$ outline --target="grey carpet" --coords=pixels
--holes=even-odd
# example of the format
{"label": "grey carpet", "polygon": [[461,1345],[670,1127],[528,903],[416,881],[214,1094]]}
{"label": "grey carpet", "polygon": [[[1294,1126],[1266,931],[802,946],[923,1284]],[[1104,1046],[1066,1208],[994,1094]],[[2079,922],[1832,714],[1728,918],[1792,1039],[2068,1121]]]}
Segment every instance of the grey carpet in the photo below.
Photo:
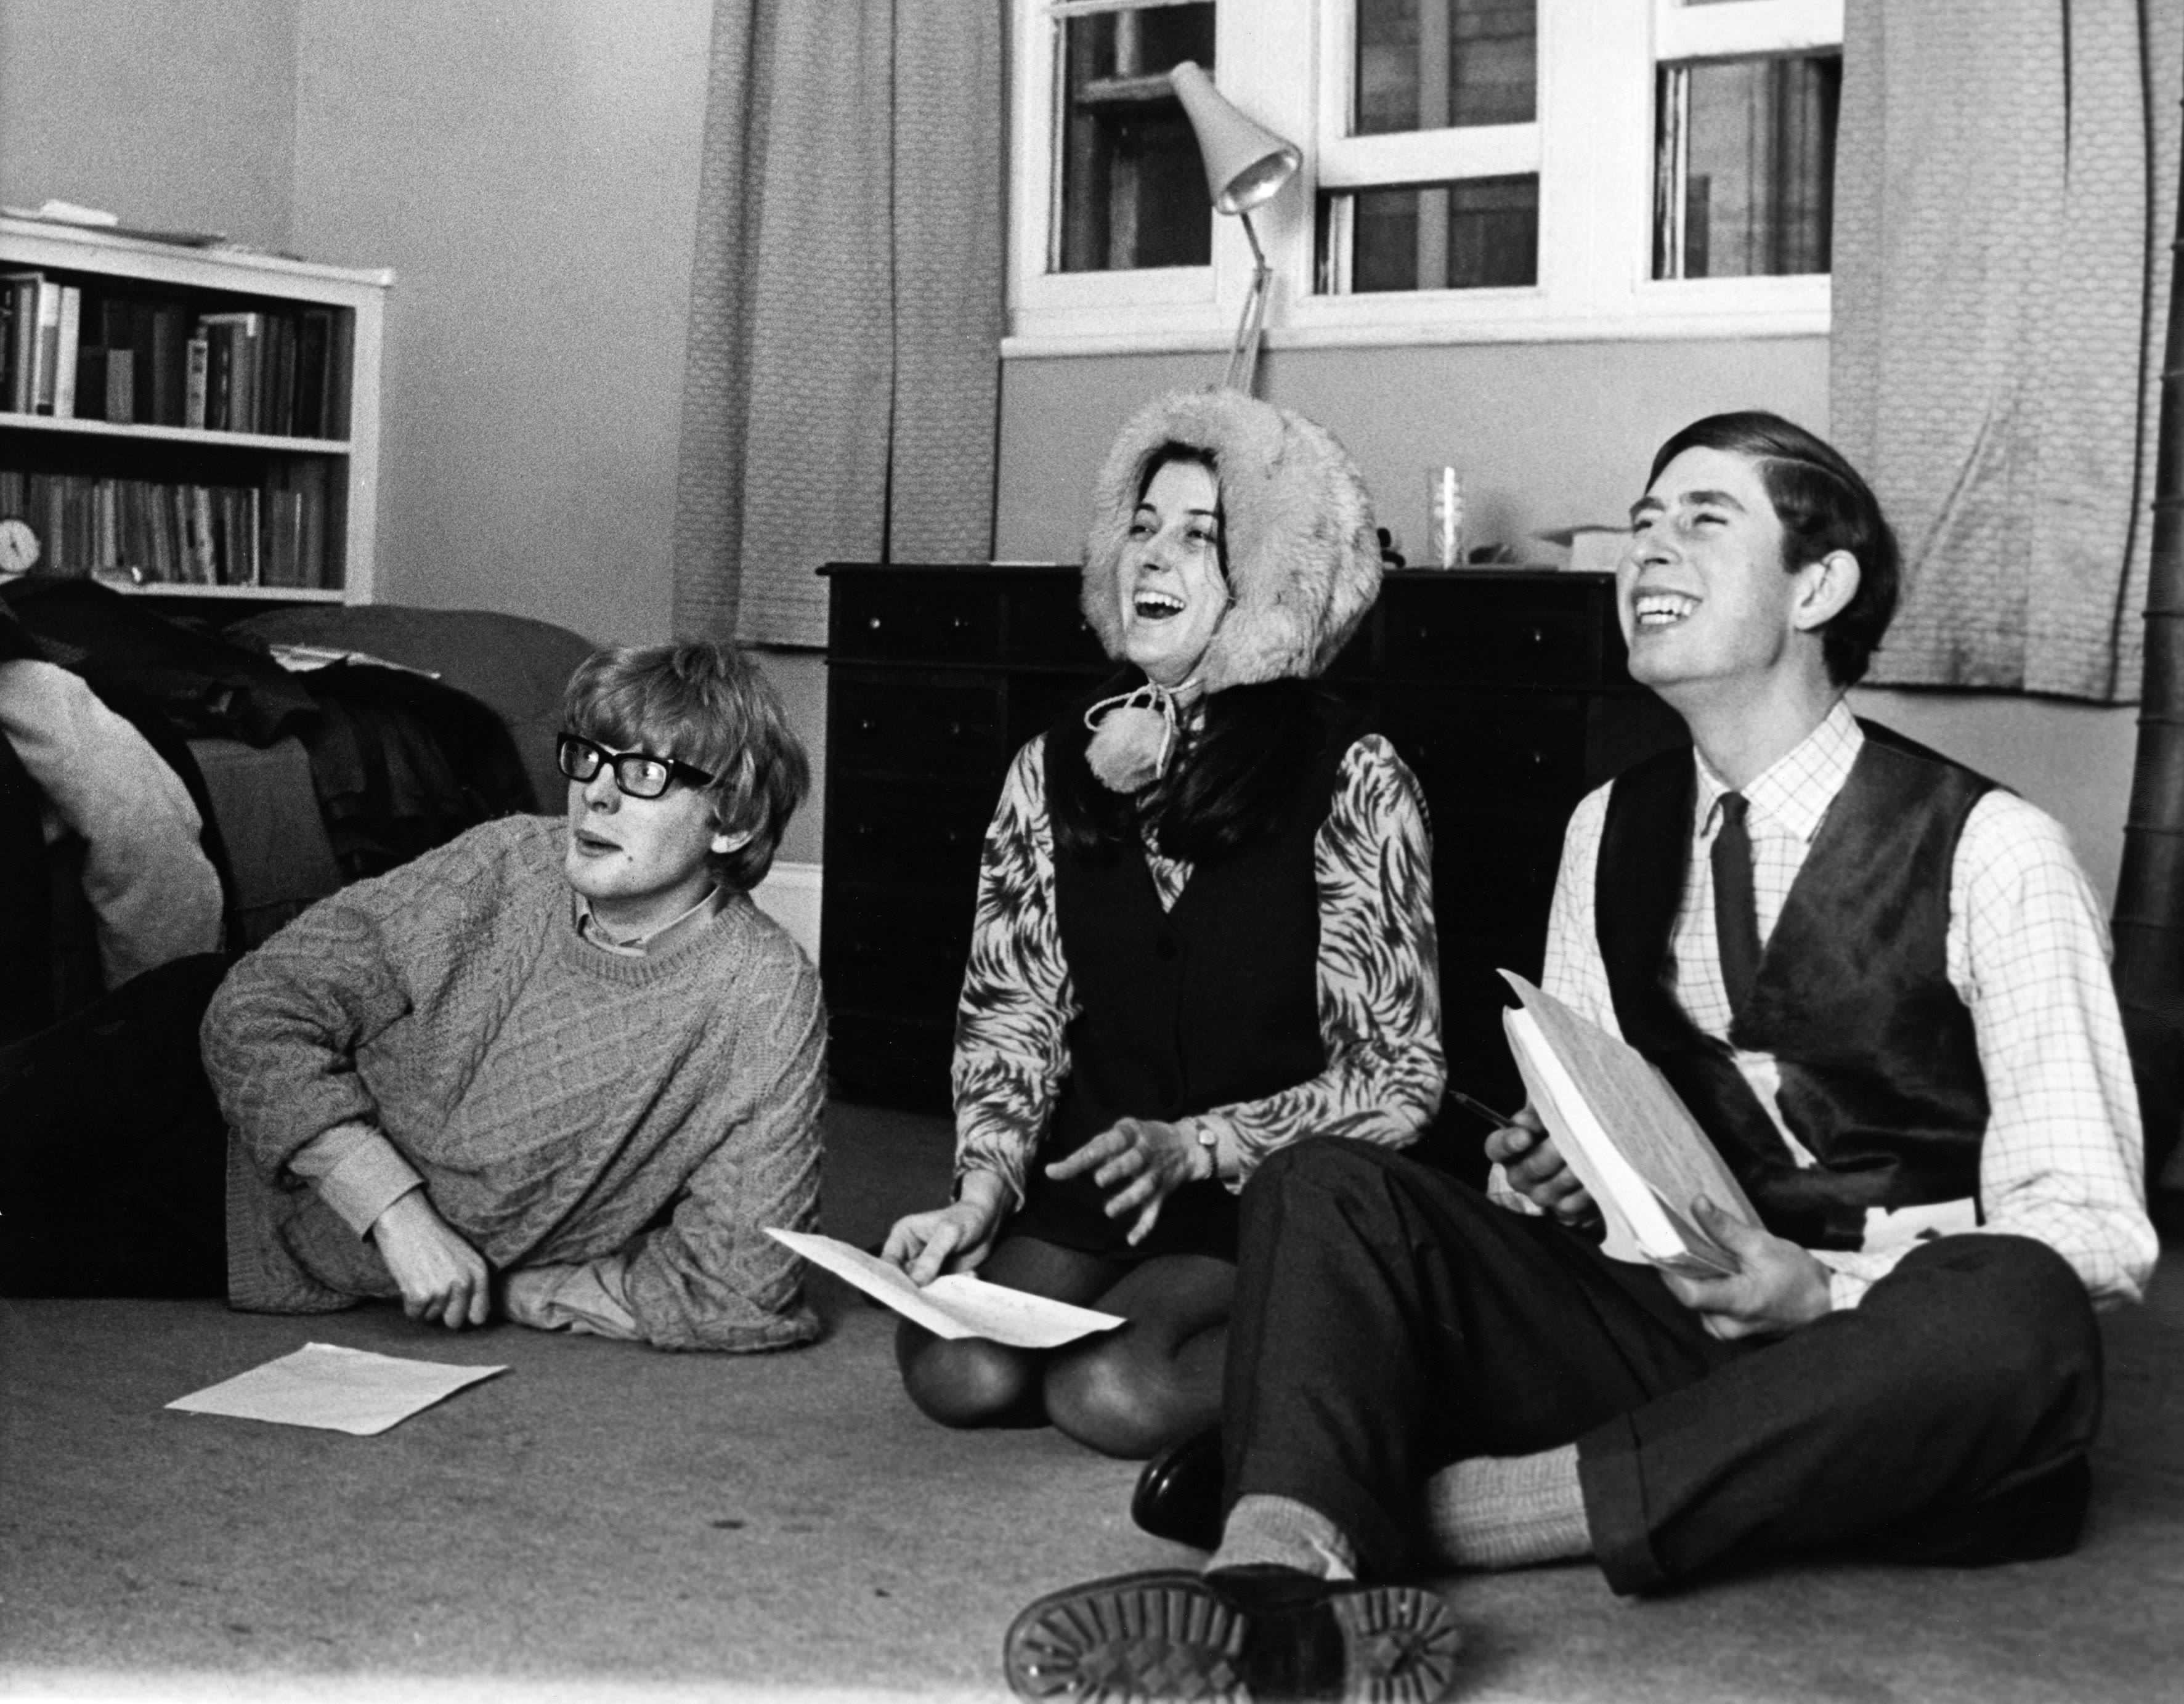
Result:
{"label": "grey carpet", "polygon": [[[213,1303],[30,1302],[0,1310],[0,1694],[332,1697],[994,1696],[1002,1630],[1028,1596],[1089,1574],[1190,1560],[1128,1523],[1133,1472],[1041,1430],[955,1434],[925,1422],[900,1393],[887,1317],[825,1280],[814,1291],[833,1329],[819,1347],[752,1360],[678,1356],[506,1328],[430,1335],[386,1307],[304,1320],[232,1315]],[[1978,1573],[1916,1572],[1807,1562],[1642,1603],[1616,1601],[1586,1566],[1450,1582],[1470,1644],[1466,1698],[1574,1701],[2172,1700],[2184,1691],[2184,1285],[2171,1262],[2151,1307],[2110,1320],[2111,1400],[2091,1534],[2072,1558]],[[163,1403],[311,1340],[511,1369],[374,1439],[168,1412]],[[944,1195],[948,1138],[937,1122],[838,1108],[829,1116],[828,1228],[858,1242],[878,1237],[894,1212]]]}

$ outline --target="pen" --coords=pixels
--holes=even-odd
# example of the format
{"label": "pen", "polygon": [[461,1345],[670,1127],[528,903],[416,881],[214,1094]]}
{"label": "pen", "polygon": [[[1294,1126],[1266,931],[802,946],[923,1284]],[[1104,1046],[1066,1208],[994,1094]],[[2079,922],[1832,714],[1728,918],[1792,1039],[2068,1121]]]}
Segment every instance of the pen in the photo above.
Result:
{"label": "pen", "polygon": [[1501,1113],[1480,1100],[1455,1088],[1445,1088],[1445,1097],[1485,1120],[1496,1128],[1506,1127],[1513,1122],[1510,1117]]}

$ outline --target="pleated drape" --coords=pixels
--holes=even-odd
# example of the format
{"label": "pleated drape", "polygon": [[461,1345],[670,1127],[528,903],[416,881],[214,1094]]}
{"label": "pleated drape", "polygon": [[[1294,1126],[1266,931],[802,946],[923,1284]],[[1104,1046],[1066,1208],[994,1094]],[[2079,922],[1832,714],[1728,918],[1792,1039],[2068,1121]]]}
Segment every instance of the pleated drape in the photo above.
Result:
{"label": "pleated drape", "polygon": [[814,568],[827,560],[982,560],[990,553],[999,343],[1004,320],[1002,0],[716,0],[674,528],[674,622],[677,633],[793,646],[824,643],[826,599]]}
{"label": "pleated drape", "polygon": [[2169,226],[2176,188],[2179,86],[2184,86],[2184,0],[1848,0],[1836,174],[1830,415],[1834,439],[1869,476],[1901,534],[1908,571],[1903,605],[1872,671],[1875,682],[2008,688],[2109,702],[2138,691],[2159,344],[2170,285]]}

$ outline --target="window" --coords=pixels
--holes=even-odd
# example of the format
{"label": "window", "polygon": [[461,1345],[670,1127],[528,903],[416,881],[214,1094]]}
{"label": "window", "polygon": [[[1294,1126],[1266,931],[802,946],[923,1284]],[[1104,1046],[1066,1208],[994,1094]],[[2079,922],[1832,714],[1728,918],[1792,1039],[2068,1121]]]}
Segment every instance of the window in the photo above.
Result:
{"label": "window", "polygon": [[[1319,130],[1315,287],[1319,295],[1530,286],[1537,282],[1538,171],[1507,172],[1510,149],[1536,160],[1537,25],[1535,0],[1349,0],[1333,19],[1350,32],[1331,56],[1338,75],[1324,95]],[[1361,137],[1401,139],[1357,147]]]}
{"label": "window", "polygon": [[1836,55],[1806,54],[1663,64],[1659,68],[1656,100],[1656,236],[1652,276],[1669,279],[1826,273],[1830,270],[1832,170],[1841,70]]}
{"label": "window", "polygon": [[1200,153],[1190,125],[1168,83],[1167,70],[1180,61],[1194,60],[1214,72],[1214,4],[1199,3],[1149,6],[1080,14],[1061,19],[1058,216],[1053,221],[1053,270],[1110,270],[1207,265],[1211,235]]}
{"label": "window", "polygon": [[1184,58],[1206,67],[1230,102],[1303,151],[1300,179],[1252,215],[1276,277],[1266,323],[1273,346],[1820,331],[1828,326],[1828,248],[1843,0],[1015,0],[1011,330],[1004,354],[1225,348],[1251,272],[1239,224],[1208,207],[1195,138],[1167,86],[1167,69]]}

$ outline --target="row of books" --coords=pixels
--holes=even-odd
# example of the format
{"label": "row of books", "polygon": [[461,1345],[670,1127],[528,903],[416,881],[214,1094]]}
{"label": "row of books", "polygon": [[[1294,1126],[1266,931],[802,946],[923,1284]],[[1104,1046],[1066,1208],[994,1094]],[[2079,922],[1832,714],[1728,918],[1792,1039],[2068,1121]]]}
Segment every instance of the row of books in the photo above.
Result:
{"label": "row of books", "polygon": [[37,535],[42,549],[33,573],[51,577],[102,577],[134,583],[277,587],[322,587],[340,583],[338,574],[329,575],[327,473],[322,462],[277,469],[263,487],[221,487],[0,471],[0,515],[23,518]]}
{"label": "row of books", "polygon": [[332,309],[208,312],[179,300],[148,298],[61,282],[36,270],[0,273],[0,409],[14,413],[292,437],[338,438],[347,436],[347,317]]}

